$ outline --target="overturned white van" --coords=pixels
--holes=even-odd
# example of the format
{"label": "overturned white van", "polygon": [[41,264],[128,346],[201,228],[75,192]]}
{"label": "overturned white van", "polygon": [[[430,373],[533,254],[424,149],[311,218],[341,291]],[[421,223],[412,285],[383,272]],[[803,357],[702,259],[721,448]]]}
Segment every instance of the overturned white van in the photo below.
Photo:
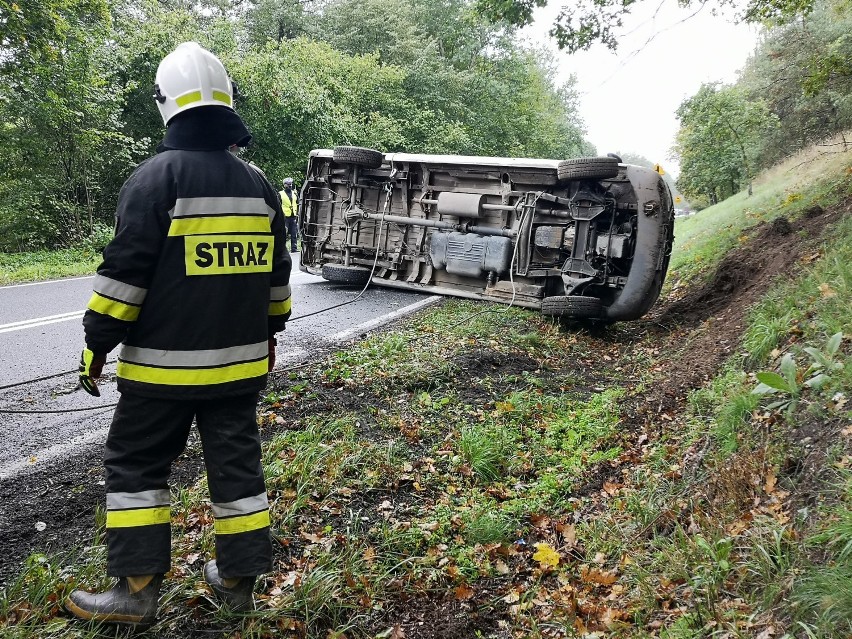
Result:
{"label": "overturned white van", "polygon": [[622,163],[616,156],[556,160],[390,153],[355,147],[311,151],[300,200],[301,269],[343,284],[364,285],[369,281],[377,285],[512,304],[541,310],[546,315],[607,322],[637,319],[647,312],[657,299],[664,280],[673,243],[674,207],[670,190],[659,174],[649,169]]}

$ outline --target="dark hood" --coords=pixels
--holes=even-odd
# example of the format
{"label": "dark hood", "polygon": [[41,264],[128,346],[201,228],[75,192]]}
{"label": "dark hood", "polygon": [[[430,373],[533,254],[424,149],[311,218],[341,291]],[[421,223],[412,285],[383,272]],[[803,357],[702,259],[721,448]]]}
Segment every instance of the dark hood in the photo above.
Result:
{"label": "dark hood", "polygon": [[183,150],[204,151],[225,150],[234,145],[246,147],[252,136],[237,113],[224,106],[206,106],[188,110],[175,116],[170,122],[163,140],[157,148],[158,152],[169,150]]}

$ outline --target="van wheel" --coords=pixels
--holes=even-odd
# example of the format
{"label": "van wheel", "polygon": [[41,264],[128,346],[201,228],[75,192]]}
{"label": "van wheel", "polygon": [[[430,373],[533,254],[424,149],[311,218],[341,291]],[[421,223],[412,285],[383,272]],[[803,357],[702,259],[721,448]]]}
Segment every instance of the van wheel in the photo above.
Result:
{"label": "van wheel", "polygon": [[567,181],[585,179],[608,179],[617,176],[618,172],[618,159],[613,157],[590,157],[588,158],[575,158],[561,161],[557,167],[557,176],[560,181]]}
{"label": "van wheel", "polygon": [[383,159],[383,154],[379,151],[367,148],[348,146],[338,146],[333,149],[333,160],[338,163],[345,163],[363,166],[369,168],[378,168],[382,165]]}
{"label": "van wheel", "polygon": [[603,306],[600,298],[581,296],[553,296],[542,299],[541,309],[542,315],[549,316],[583,319],[592,319],[601,317]]}
{"label": "van wheel", "polygon": [[371,269],[359,266],[347,266],[335,264],[325,264],[322,268],[322,277],[331,282],[350,285],[365,285],[371,278]]}

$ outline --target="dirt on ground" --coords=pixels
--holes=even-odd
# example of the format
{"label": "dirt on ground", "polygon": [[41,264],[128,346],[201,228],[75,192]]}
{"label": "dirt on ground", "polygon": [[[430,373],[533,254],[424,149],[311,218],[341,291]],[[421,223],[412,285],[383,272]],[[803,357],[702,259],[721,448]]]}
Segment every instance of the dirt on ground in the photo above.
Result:
{"label": "dirt on ground", "polygon": [[[781,218],[754,226],[702,286],[674,290],[644,318],[613,331],[565,326],[565,331],[576,331],[579,339],[590,339],[615,353],[628,353],[635,348],[652,349],[661,354],[655,383],[642,393],[628,397],[622,418],[626,448],[654,435],[659,414],[675,415],[685,409],[688,394],[712,378],[726,359],[738,350],[749,308],[782,279],[789,279],[818,250],[825,229],[852,210],[852,202],[828,209],[816,207],[794,221]],[[20,572],[31,553],[59,554],[91,543],[95,509],[104,502],[100,449],[96,448],[87,453],[19,479],[0,481],[0,497],[6,505],[0,540],[0,587]],[[398,610],[385,610],[382,619],[374,620],[378,629],[388,619],[400,624],[407,639],[471,637],[477,630],[495,638],[501,636],[495,619],[483,618],[477,611],[490,594],[486,583],[474,600],[460,601],[445,592],[400,603]],[[476,354],[455,359],[461,378],[480,379],[499,370],[518,374],[539,368],[536,361],[508,357],[483,348]],[[807,454],[790,461],[788,471],[797,474],[818,465],[828,443],[826,429],[810,432],[805,424],[795,437],[812,437]],[[302,414],[339,411],[342,405],[362,406],[366,398],[337,390],[317,396],[299,408]],[[179,486],[195,482],[202,466],[195,445],[176,463],[172,481]],[[608,477],[605,469],[588,476],[581,492],[599,491]],[[187,628],[182,638],[211,636],[209,626],[200,625],[197,629]],[[598,362],[582,372],[598,374],[603,381],[609,376],[605,363]],[[473,384],[463,391],[473,402],[483,391]],[[33,522],[45,522],[45,530],[36,530]],[[281,547],[278,552],[288,555],[296,549]],[[792,497],[807,501],[807,494]]]}

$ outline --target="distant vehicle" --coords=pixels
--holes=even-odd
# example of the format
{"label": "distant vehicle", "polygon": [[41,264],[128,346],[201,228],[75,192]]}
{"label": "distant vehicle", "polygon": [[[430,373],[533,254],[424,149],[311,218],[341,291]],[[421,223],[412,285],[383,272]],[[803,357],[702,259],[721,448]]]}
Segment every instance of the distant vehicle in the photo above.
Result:
{"label": "distant vehicle", "polygon": [[673,243],[674,209],[670,190],[659,174],[650,169],[622,163],[616,156],[556,160],[389,153],[358,147],[345,146],[311,152],[300,199],[299,218],[302,244],[301,269],[337,283],[355,285],[373,284],[438,294],[506,303],[540,310],[544,315],[605,322],[633,320],[645,314],[658,298],[666,273]]}
{"label": "distant vehicle", "polygon": [[675,208],[675,217],[685,217],[691,215],[692,211],[688,209]]}

